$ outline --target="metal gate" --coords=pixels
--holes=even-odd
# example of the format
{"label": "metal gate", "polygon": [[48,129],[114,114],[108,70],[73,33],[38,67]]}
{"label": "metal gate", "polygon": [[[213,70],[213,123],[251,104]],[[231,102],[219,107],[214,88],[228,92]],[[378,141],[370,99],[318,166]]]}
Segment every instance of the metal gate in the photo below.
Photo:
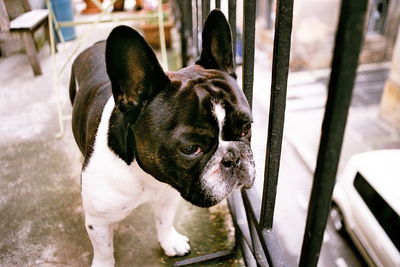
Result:
{"label": "metal gate", "polygon": [[[273,223],[284,123],[292,25],[293,0],[277,0],[274,36],[270,109],[268,114],[269,118],[263,193],[261,200],[255,189],[245,190],[233,194],[228,200],[236,231],[236,244],[241,247],[246,266],[289,266],[285,259],[285,253],[273,229]],[[317,266],[318,259],[329,212],[345,128],[364,30],[364,22],[368,0],[347,1],[342,0],[339,21],[337,28],[325,113],[322,125],[322,132],[313,183],[300,258],[299,266]],[[182,58],[184,66],[199,55],[199,33],[210,9],[210,0],[175,0],[179,11]],[[243,59],[242,88],[251,106],[253,94],[253,84],[255,37],[256,0],[243,0]],[[230,256],[233,252],[229,251],[223,251],[178,262],[173,266],[181,266],[217,258]],[[228,4],[230,29],[236,29],[236,0],[229,0]],[[220,9],[221,1],[215,0],[215,7]],[[232,34],[234,44],[236,44],[236,34]],[[269,9],[273,0],[267,0]]]}

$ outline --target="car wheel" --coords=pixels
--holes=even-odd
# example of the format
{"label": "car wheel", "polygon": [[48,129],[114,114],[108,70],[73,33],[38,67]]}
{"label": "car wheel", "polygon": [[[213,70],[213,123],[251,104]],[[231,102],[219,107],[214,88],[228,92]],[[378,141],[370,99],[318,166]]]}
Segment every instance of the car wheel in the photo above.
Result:
{"label": "car wheel", "polygon": [[336,204],[332,203],[332,206],[330,211],[330,215],[331,221],[335,230],[340,234],[343,235],[345,234],[345,229],[343,216],[340,209],[339,208]]}

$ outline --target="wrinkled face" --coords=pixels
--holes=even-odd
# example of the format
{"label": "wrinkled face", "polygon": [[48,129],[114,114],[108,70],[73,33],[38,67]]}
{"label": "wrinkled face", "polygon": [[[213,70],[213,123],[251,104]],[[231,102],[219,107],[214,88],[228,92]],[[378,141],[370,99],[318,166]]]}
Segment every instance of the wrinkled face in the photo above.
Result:
{"label": "wrinkled face", "polygon": [[214,205],[225,198],[234,190],[243,186],[247,188],[252,186],[255,174],[255,170],[252,152],[250,148],[251,126],[252,120],[250,108],[244,95],[234,79],[225,72],[214,70],[207,70],[197,64],[174,73],[169,73],[168,77],[171,81],[171,87],[157,95],[141,114],[133,130],[136,142],[136,157],[140,165],[158,180],[168,183],[179,191],[184,198],[195,205],[205,207]]}

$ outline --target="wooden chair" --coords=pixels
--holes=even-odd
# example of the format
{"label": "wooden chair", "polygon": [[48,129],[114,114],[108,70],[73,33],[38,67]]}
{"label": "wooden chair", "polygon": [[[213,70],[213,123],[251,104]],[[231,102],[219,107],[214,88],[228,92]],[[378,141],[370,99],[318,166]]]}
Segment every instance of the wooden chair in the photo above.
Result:
{"label": "wooden chair", "polygon": [[31,10],[28,0],[21,0],[25,11],[26,12],[11,20],[10,21],[4,0],[0,0],[0,30],[3,32],[18,33],[23,42],[27,53],[28,59],[32,67],[34,75],[41,75],[42,73],[40,65],[37,56],[37,48],[34,39],[34,34],[39,28],[44,27],[45,31],[46,38],[51,46],[50,40],[48,22],[48,9],[37,9]]}

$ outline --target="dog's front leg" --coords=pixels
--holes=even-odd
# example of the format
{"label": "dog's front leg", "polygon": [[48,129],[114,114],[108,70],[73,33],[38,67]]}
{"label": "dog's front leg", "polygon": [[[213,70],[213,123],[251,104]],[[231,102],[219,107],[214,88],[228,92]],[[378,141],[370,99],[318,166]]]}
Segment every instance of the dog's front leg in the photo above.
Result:
{"label": "dog's front leg", "polygon": [[93,250],[94,255],[93,256],[92,267],[113,267],[115,264],[114,254],[113,239],[113,232],[114,224],[109,223],[105,222],[100,224],[99,221],[87,214],[86,213],[85,218],[86,229],[92,244]]}
{"label": "dog's front leg", "polygon": [[171,257],[174,256],[182,256],[189,253],[190,251],[189,239],[185,236],[178,233],[175,229],[173,225],[176,209],[181,198],[179,194],[175,189],[169,187],[161,193],[161,197],[154,201],[155,214],[156,220],[156,226],[157,230],[158,240],[166,255]]}

